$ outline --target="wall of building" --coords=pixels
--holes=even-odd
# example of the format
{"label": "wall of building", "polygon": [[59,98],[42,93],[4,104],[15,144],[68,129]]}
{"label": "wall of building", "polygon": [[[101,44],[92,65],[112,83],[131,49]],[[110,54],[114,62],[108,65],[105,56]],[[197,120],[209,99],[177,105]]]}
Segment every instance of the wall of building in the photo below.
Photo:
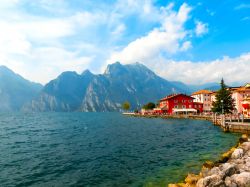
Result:
{"label": "wall of building", "polygon": [[192,108],[194,108],[193,101],[193,99],[191,97],[183,95],[180,95],[169,99],[166,101],[162,101],[160,102],[160,106],[161,108],[165,107],[168,108],[168,113],[170,114],[174,113],[173,112],[174,107],[175,109]]}

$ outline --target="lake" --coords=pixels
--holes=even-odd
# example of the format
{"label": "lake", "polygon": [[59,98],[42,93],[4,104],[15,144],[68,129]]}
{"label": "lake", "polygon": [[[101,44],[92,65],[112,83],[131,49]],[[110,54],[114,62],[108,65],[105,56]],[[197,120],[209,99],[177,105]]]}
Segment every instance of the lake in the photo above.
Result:
{"label": "lake", "polygon": [[203,162],[206,160],[214,160],[218,158],[220,154],[224,152],[235,144],[240,135],[238,134],[224,133],[219,127],[213,126],[211,122],[206,121],[183,119],[163,119],[157,118],[153,119],[129,117],[118,113],[11,113],[9,114],[0,114],[0,182],[1,186],[92,186],[96,187],[115,186],[123,187],[128,186],[166,186],[166,184],[179,181],[184,179],[188,172],[199,172]]}

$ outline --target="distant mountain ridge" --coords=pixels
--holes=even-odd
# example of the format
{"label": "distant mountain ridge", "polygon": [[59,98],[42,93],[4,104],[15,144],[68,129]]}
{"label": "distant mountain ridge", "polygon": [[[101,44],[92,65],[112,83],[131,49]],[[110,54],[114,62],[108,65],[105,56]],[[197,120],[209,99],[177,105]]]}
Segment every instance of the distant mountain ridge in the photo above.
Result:
{"label": "distant mountain ridge", "polygon": [[[139,63],[124,65],[118,62],[108,65],[104,73],[96,75],[91,73],[88,69],[81,74],[71,71],[64,72],[55,79],[52,80],[43,87],[39,84],[33,83],[24,79],[10,70],[6,71],[0,69],[0,93],[1,99],[7,101],[0,104],[0,111],[11,111],[15,110],[30,111],[38,111],[42,112],[49,111],[67,112],[74,111],[119,111],[123,102],[128,101],[131,105],[131,109],[139,109],[144,104],[148,102],[156,102],[163,97],[172,93],[183,93],[190,94],[198,89],[205,89],[201,86],[190,86],[181,82],[173,81],[168,81],[158,76],[152,71],[145,66]],[[16,90],[4,95],[9,90],[13,90],[13,86],[17,89]],[[12,82],[5,86],[3,86],[5,82]],[[214,86],[214,84],[207,84],[210,86]],[[1,74],[2,70],[6,74]]]}
{"label": "distant mountain ridge", "polygon": [[8,68],[4,66],[0,66],[0,111],[2,112],[15,111],[19,111],[25,103],[29,102],[31,100],[36,97],[41,90],[42,89],[42,85],[28,81]]}
{"label": "distant mountain ridge", "polygon": [[23,107],[23,110],[27,111],[31,110],[32,111],[120,111],[122,102],[129,101],[132,109],[140,108],[145,103],[151,101],[155,102],[159,99],[167,94],[179,92],[185,91],[170,82],[160,77],[143,65],[138,63],[126,65],[123,65],[118,62],[109,65],[103,74],[95,75],[87,70],[80,75],[75,72],[65,72],[47,84],[36,99],[34,99]]}

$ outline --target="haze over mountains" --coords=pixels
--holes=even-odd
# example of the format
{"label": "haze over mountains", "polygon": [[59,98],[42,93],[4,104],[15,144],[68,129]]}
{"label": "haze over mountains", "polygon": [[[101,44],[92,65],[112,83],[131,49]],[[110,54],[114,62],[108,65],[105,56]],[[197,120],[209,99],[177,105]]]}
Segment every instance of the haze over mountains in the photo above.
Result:
{"label": "haze over mountains", "polygon": [[4,66],[0,66],[0,111],[2,112],[15,111],[19,111],[24,104],[28,102],[32,99],[36,97],[42,89],[42,85],[35,83],[29,81],[21,77],[20,75],[16,74],[6,67]]}
{"label": "haze over mountains", "polygon": [[200,86],[189,86],[179,82],[174,82],[168,81],[160,77],[143,65],[139,63],[123,65],[118,62],[109,65],[103,74],[96,75],[87,70],[80,75],[75,72],[64,72],[55,79],[49,82],[43,87],[39,84],[33,83],[16,74],[4,66],[0,66],[0,111],[37,111],[41,112],[50,111],[117,111],[121,110],[121,104],[128,100],[131,104],[131,108],[134,109],[140,108],[144,104],[151,101],[155,102],[168,94],[181,92],[188,94],[198,89],[209,87],[218,87],[218,84],[211,84]]}

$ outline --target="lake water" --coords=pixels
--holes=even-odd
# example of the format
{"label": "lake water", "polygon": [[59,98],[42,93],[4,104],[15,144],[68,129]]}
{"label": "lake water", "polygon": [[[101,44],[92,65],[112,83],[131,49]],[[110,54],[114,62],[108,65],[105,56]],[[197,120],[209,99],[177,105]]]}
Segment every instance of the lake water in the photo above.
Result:
{"label": "lake water", "polygon": [[136,118],[132,117],[124,116],[118,113],[40,113],[24,114],[19,113],[15,114],[0,114],[0,182],[1,186],[92,186],[96,187],[102,186],[164,186],[171,182],[177,182],[183,179],[188,172],[198,172],[202,164],[205,160],[214,160],[218,158],[220,154],[235,144],[240,135],[236,134],[223,133],[220,128],[214,126],[208,121],[191,120],[185,119],[176,120]]}

